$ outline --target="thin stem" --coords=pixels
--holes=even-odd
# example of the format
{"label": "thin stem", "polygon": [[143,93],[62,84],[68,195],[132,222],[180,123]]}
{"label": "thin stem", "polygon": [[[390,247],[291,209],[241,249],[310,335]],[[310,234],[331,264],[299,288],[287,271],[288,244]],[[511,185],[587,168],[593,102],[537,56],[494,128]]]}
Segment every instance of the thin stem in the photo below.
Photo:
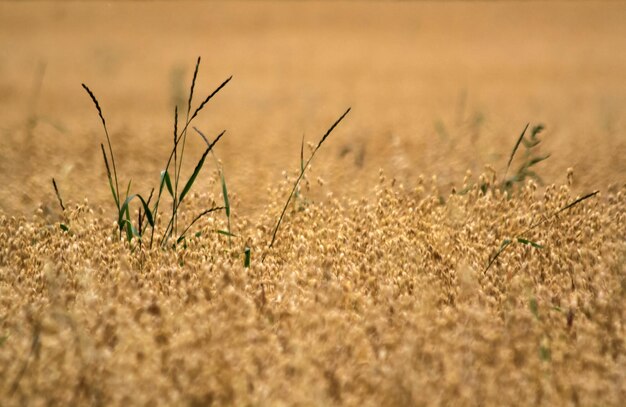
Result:
{"label": "thin stem", "polygon": [[120,206],[119,201],[120,199],[118,178],[117,174],[115,161],[110,138],[104,117],[103,116],[102,110],[97,99],[92,91],[83,82],[82,86],[86,91],[92,100],[95,105],[101,119],[105,133],[109,150],[111,157],[112,164],[116,190],[115,191],[117,198],[117,208],[119,213]]}
{"label": "thin stem", "polygon": [[[301,169],[300,173],[291,191],[286,203],[283,208],[280,215],[272,234],[272,238],[268,246],[268,250],[272,248],[276,238],[278,230],[281,224],[289,204],[306,170],[316,154],[319,149],[323,143],[338,124],[344,119],[346,115],[350,112],[351,108],[348,108],[333,124],[327,131],[321,139],[309,158]],[[261,257],[263,262],[267,253],[267,252]]]}
{"label": "thin stem", "polygon": [[219,210],[225,209],[225,207],[214,207],[209,209],[202,212],[198,215],[194,219],[184,230],[180,235],[177,240],[178,243],[185,235],[190,228],[199,220],[204,216],[212,212]]}
{"label": "thin stem", "polygon": [[[179,207],[183,200],[179,200],[176,204],[174,211],[174,213],[167,226],[164,234],[160,242],[161,247],[168,240],[171,235],[173,231],[173,225],[174,219],[177,215]],[[200,162],[203,162],[208,154],[225,133],[224,129],[216,138],[207,148],[203,154],[202,158],[201,158]]]}

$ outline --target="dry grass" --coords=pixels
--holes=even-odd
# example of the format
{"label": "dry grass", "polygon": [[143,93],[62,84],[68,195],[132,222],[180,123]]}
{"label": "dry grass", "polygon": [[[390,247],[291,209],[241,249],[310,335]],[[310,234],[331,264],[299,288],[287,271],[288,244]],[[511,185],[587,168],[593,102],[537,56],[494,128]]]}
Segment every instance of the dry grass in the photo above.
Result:
{"label": "dry grass", "polygon": [[[444,4],[230,3],[188,3],[0,4],[0,405],[190,405],[468,405],[620,406],[626,398],[626,122],[626,60],[616,50],[626,47],[625,5],[580,3]],[[135,192],[150,192],[172,149],[172,99],[179,102],[174,140],[179,139],[192,113],[187,81],[197,83],[196,96],[207,95],[230,73],[235,78],[193,123],[212,138],[226,127],[228,134],[213,151],[217,169],[205,166],[177,212],[166,201],[156,222],[157,240],[167,229],[170,208],[185,239],[176,248],[142,245],[119,234],[123,193],[130,178]],[[172,183],[182,174],[178,197],[207,145],[194,131],[172,160]],[[305,165],[306,141],[315,141],[347,105],[355,108],[326,142],[310,168]],[[99,145],[109,136],[115,156],[120,185],[112,178],[109,187]],[[105,136],[80,82],[93,85],[107,120]],[[125,217],[151,234],[135,200]],[[530,119],[526,140],[519,139],[513,161],[506,164],[520,131]],[[198,54],[204,55],[201,73],[184,70]],[[547,124],[539,146],[531,135],[539,122]],[[223,206],[224,211],[207,213],[186,230],[200,212]],[[596,189],[599,193],[560,211]]]}
{"label": "dry grass", "polygon": [[[626,188],[583,202],[534,230],[530,237],[544,246],[543,250],[520,245],[502,254],[489,271],[484,270],[490,255],[502,240],[574,200],[567,186],[551,186],[539,194],[532,181],[513,199],[473,187],[465,196],[451,195],[443,206],[436,186],[426,181],[410,191],[382,176],[372,200],[329,199],[288,214],[281,237],[262,264],[258,258],[267,245],[268,233],[279,207],[270,207],[257,225],[235,216],[232,225],[254,253],[251,268],[243,268],[242,244],[232,250],[223,236],[206,233],[175,253],[159,250],[130,253],[125,242],[113,238],[117,226],[85,203],[68,210],[69,234],[38,212],[32,219],[1,217],[2,333],[6,338],[0,348],[3,405],[29,404],[164,405],[281,405],[358,405],[458,404],[467,405],[619,405],[626,395],[624,325],[626,305],[626,222]],[[202,227],[208,231],[223,226],[224,219],[210,218]],[[209,197],[193,196],[193,208],[211,204]],[[272,193],[276,200],[284,195],[289,179]]]}

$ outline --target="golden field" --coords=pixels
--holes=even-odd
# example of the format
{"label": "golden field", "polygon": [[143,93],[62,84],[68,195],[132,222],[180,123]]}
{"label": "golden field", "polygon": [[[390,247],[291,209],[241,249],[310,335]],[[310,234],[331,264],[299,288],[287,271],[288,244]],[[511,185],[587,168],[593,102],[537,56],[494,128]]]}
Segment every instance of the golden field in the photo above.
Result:
{"label": "golden field", "polygon": [[[0,3],[0,405],[523,405],[620,406],[626,398],[626,56],[626,4],[618,2],[472,3],[235,2],[65,3]],[[146,196],[157,184],[173,142],[174,105],[184,114],[196,56],[202,56],[194,96],[194,107],[230,75],[234,77],[203,109],[193,123],[211,139],[227,129],[214,151],[219,164],[210,156],[180,211],[179,225],[187,225],[200,211],[223,203],[221,173],[229,186],[232,238],[214,232],[229,227],[223,210],[202,218],[175,249],[124,241],[117,232],[117,214],[99,144],[107,142],[98,113],[80,84],[85,82],[97,97],[108,125],[122,190],[132,178],[132,192]],[[506,164],[523,127],[545,124],[532,154],[551,156],[533,167],[542,180],[522,180],[506,190],[501,183],[523,164],[528,149],[522,144],[509,171]],[[272,249],[268,248],[276,222],[299,173],[301,139],[306,159],[326,130],[350,106],[352,110],[323,143],[288,209]],[[205,148],[203,139],[189,131],[182,178],[187,179]],[[50,181],[55,177],[66,208],[62,211]],[[599,193],[561,211],[578,198],[595,191]],[[251,249],[250,267],[244,267],[245,247]],[[132,219],[137,218],[138,202],[132,201]]]}

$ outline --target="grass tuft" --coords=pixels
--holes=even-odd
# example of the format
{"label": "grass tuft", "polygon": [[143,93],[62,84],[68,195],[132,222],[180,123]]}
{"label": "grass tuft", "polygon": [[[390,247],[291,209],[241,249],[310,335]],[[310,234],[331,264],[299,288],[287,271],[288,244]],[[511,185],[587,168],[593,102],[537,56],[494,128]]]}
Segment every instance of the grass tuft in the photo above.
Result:
{"label": "grass tuft", "polygon": [[[540,155],[535,152],[541,141],[538,137],[545,127],[541,123],[533,127],[528,137],[525,137],[529,124],[527,124],[517,140],[512,151],[508,161],[503,183],[501,188],[505,190],[510,190],[515,185],[523,185],[527,178],[531,178],[543,184],[543,182],[540,176],[531,168],[549,158],[551,154]],[[518,168],[515,174],[509,178],[506,177],[520,145],[524,146],[525,150],[522,164]]]}
{"label": "grass tuft", "polygon": [[[141,194],[131,194],[131,182],[129,181],[124,200],[121,199],[117,171],[111,141],[101,106],[96,96],[87,85],[81,84],[94,104],[101,120],[107,141],[108,149],[108,155],[102,142],[101,149],[107,173],[108,182],[117,208],[117,220],[120,236],[126,231],[126,239],[130,243],[134,237],[138,239],[141,246],[145,230],[143,226],[145,220],[150,228],[150,249],[153,244],[158,223],[159,208],[164,187],[172,198],[171,215],[163,234],[160,239],[160,246],[165,245],[171,235],[177,233],[178,217],[181,204],[192,188],[203,166],[208,154],[225,133],[220,133],[213,142],[208,145],[192,173],[179,194],[178,189],[184,155],[184,151],[187,129],[191,122],[213,97],[231,80],[232,76],[225,80],[210,94],[206,97],[190,117],[191,107],[201,59],[198,57],[195,68],[188,98],[186,119],[183,129],[179,132],[179,120],[178,105],[174,109],[173,147],[167,160],[165,167],[160,174],[158,190],[155,201],[151,209],[150,205],[155,189],[153,187],[147,200]],[[191,226],[208,213],[218,210],[227,208],[229,215],[230,209],[227,196],[225,196],[226,206],[208,209],[197,216],[178,238],[177,242],[184,241],[185,235]],[[137,227],[133,224],[130,213],[130,207],[131,201],[137,197],[141,204],[137,218]],[[169,170],[172,159],[174,163],[174,182],[172,182]],[[54,179],[53,181],[59,200],[62,205]],[[179,153],[178,148],[182,139],[182,145]],[[228,234],[230,235],[230,221]],[[112,162],[109,166],[109,157]]]}

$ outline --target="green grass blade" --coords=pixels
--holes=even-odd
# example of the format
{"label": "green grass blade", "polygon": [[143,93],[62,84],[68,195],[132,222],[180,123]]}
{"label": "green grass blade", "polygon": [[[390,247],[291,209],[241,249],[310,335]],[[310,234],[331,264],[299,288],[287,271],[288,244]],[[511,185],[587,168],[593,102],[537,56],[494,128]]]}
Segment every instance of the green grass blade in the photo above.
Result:
{"label": "green grass blade", "polygon": [[118,223],[120,227],[121,228],[124,222],[124,218],[125,214],[128,210],[129,204],[132,199],[136,197],[136,195],[131,195],[126,198],[122,205],[118,214]]}
{"label": "green grass blade", "polygon": [[203,154],[195,168],[191,176],[185,185],[179,196],[178,203],[180,204],[191,188],[204,164],[206,158],[208,154],[223,135],[226,131],[222,131],[217,137],[214,142],[209,145]]}
{"label": "green grass blade", "polygon": [[171,179],[169,173],[167,170],[162,170],[160,176],[160,184],[159,195],[160,195],[162,191],[164,186],[166,186],[168,191],[173,198],[174,194],[171,181]]}
{"label": "green grass blade", "polygon": [[245,257],[244,260],[244,266],[245,268],[249,268],[250,267],[251,259],[251,250],[249,247],[245,247],[244,252]]}
{"label": "green grass blade", "polygon": [[556,212],[557,214],[561,212],[565,211],[582,202],[593,197],[599,193],[601,191],[597,190],[595,191],[575,200],[571,203],[562,208]]}
{"label": "green grass blade", "polygon": [[177,244],[178,243],[183,239],[185,238],[185,235],[190,228],[199,220],[204,216],[215,211],[220,210],[225,208],[223,207],[213,207],[202,212],[194,218],[190,224],[186,227],[177,240]]}
{"label": "green grass blade", "polygon": [[137,194],[136,197],[140,200],[144,210],[145,214],[146,217],[150,226],[154,228],[154,221],[153,216],[148,204],[141,195]]}
{"label": "green grass blade", "polygon": [[104,147],[104,146],[101,142],[101,148],[106,169],[110,188],[118,211],[120,210],[120,207],[119,196],[114,185],[106,153]]}
{"label": "green grass blade", "polygon": [[547,155],[535,157],[533,158],[527,163],[526,168],[529,168],[547,159],[552,155],[550,154],[545,154]]}
{"label": "green grass blade", "polygon": [[223,171],[220,171],[221,177],[222,190],[225,210],[227,217],[230,217],[230,207],[228,194],[227,187]]}
{"label": "green grass blade", "polygon": [[535,248],[542,249],[543,249],[543,246],[535,242],[519,237],[517,238],[517,242],[518,242],[522,244],[529,245]]}
{"label": "green grass blade", "polygon": [[187,123],[190,123],[198,114],[211,99],[232,79],[232,76],[228,78],[221,84],[208,96],[203,100],[199,106],[194,112],[192,116],[188,121]]}
{"label": "green grass blade", "polygon": [[[227,219],[227,223],[228,233],[230,233],[231,226],[230,217],[230,207],[227,186],[223,169],[221,168],[217,159],[214,153],[212,152],[215,163],[217,169],[220,175],[225,211]],[[194,126],[193,129],[200,135],[209,148],[211,145],[206,136],[198,128]],[[230,245],[230,238],[229,243]]]}
{"label": "green grass blade", "polygon": [[[131,241],[134,233],[133,232],[133,228],[130,216],[130,212],[128,203],[127,202],[124,212],[125,217],[126,217],[125,221],[127,238],[129,242]],[[130,179],[128,184],[126,192],[126,197],[125,201],[127,200],[129,195],[132,181],[132,179]]]}
{"label": "green grass blade", "polygon": [[487,267],[486,267],[485,271],[489,270],[489,269],[493,264],[496,260],[512,242],[511,240],[507,239],[505,239],[502,243],[499,249],[496,253],[490,260]]}
{"label": "green grass blade", "polygon": [[206,149],[201,158],[195,168],[191,176],[188,180],[183,189],[178,200],[180,204],[191,188],[204,164],[206,157],[209,152],[209,149]]}
{"label": "green grass blade", "polygon": [[142,196],[138,194],[134,194],[127,197],[123,203],[120,210],[118,219],[118,223],[121,224],[124,222],[124,216],[126,216],[126,220],[130,220],[129,207],[130,203],[134,198],[138,198],[141,203],[147,219],[151,227],[154,227],[154,220],[152,212],[149,208],[148,204]]}
{"label": "green grass blade", "polygon": [[529,126],[529,122],[520,135],[512,151],[508,161],[507,166],[505,173],[505,179],[507,174],[514,157],[520,145]]}
{"label": "green grass blade", "polygon": [[219,234],[224,235],[230,237],[237,237],[237,236],[228,231],[222,230],[217,230],[216,232]]}

